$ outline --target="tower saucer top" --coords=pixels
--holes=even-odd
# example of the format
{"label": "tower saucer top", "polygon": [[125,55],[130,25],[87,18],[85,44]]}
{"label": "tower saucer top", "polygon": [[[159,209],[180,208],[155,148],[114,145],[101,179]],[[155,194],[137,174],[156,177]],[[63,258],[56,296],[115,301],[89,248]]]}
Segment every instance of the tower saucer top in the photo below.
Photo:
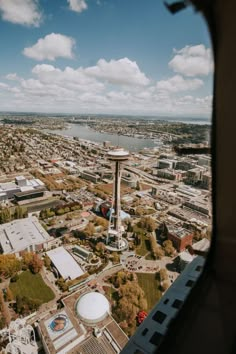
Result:
{"label": "tower saucer top", "polygon": [[109,151],[107,154],[108,159],[113,161],[117,161],[128,160],[129,156],[130,155],[128,151],[127,151],[122,148],[116,148],[114,149]]}

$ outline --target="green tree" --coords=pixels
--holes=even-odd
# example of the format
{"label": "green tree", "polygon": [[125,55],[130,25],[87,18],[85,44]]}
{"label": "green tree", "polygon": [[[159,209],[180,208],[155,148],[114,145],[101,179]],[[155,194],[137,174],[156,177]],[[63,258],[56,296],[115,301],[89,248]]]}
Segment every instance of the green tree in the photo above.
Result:
{"label": "green tree", "polygon": [[6,290],[6,301],[9,302],[14,300],[14,297],[12,292],[10,288],[8,287]]}
{"label": "green tree", "polygon": [[164,291],[166,291],[169,287],[169,282],[167,281],[163,281],[165,282],[162,282],[161,286],[161,290]]}
{"label": "green tree", "polygon": [[28,213],[26,208],[20,206],[16,206],[15,209],[14,214],[14,218],[16,219],[20,219],[24,218],[28,216]]}
{"label": "green tree", "polygon": [[11,277],[11,276],[15,274],[19,271],[21,270],[21,265],[22,267],[21,261],[14,255],[12,254],[8,254],[10,255],[0,255],[0,276],[2,276],[5,278]]}
{"label": "green tree", "polygon": [[22,258],[23,264],[29,268],[29,266],[33,258],[33,252],[24,252],[22,256]]}
{"label": "green tree", "polygon": [[103,255],[106,249],[106,247],[104,243],[102,242],[98,242],[95,247],[96,251]]}
{"label": "green tree", "polygon": [[101,217],[96,217],[94,223],[95,221],[95,225],[97,226],[101,226],[105,229],[107,228],[109,223],[108,220],[105,219]]}
{"label": "green tree", "polygon": [[174,248],[171,240],[167,240],[163,242],[163,248],[166,256],[170,256],[170,257],[174,255],[175,253],[175,248]]}
{"label": "green tree", "polygon": [[56,283],[58,286],[63,292],[68,291],[68,285],[63,278],[59,278],[56,282]]}
{"label": "green tree", "polygon": [[47,269],[50,269],[51,267],[51,259],[47,256],[49,255],[45,255],[44,260],[44,264]]}
{"label": "green tree", "polygon": [[0,212],[0,224],[3,224],[11,221],[11,214],[10,209],[6,207],[7,208],[3,208]]}
{"label": "green tree", "polygon": [[116,252],[112,252],[112,259],[113,263],[119,263],[120,261],[120,255]]}
{"label": "green tree", "polygon": [[193,234],[193,237],[194,241],[198,241],[202,239],[202,235],[200,231],[199,230],[195,230]]}
{"label": "green tree", "polygon": [[43,261],[41,260],[37,254],[33,254],[32,260],[30,261],[29,266],[30,271],[34,274],[39,273],[43,265]]}
{"label": "green tree", "polygon": [[162,268],[159,273],[159,277],[161,282],[166,281],[168,278],[168,274],[166,269],[164,268]]}
{"label": "green tree", "polygon": [[65,210],[62,208],[60,208],[56,210],[56,215],[61,215],[65,214]]}
{"label": "green tree", "polygon": [[157,225],[155,221],[152,217],[148,216],[146,217],[142,217],[139,222],[138,225],[139,227],[144,229],[148,232],[153,232],[157,227]]}
{"label": "green tree", "polygon": [[86,227],[85,226],[84,233],[87,235],[85,236],[89,236],[89,237],[94,235],[95,233],[95,228],[93,223],[91,222],[90,221]]}
{"label": "green tree", "polygon": [[14,283],[15,281],[16,283],[19,278],[19,276],[20,275],[16,274],[12,276],[10,280],[10,281]]}
{"label": "green tree", "polygon": [[153,233],[149,236],[150,245],[152,254],[156,259],[160,259],[164,256],[164,252],[161,247],[157,244],[156,237]]}
{"label": "green tree", "polygon": [[139,236],[143,236],[145,232],[145,230],[138,225],[140,224],[135,224],[133,227],[133,231],[135,235]]}
{"label": "green tree", "polygon": [[9,324],[11,319],[10,316],[9,311],[8,311],[6,303],[5,303],[2,291],[0,291],[0,328],[4,328],[7,323],[7,325]]}
{"label": "green tree", "polygon": [[22,315],[26,315],[32,312],[33,311],[37,311],[39,308],[42,302],[38,299],[32,299],[25,296],[16,296],[16,312]]}
{"label": "green tree", "polygon": [[147,302],[145,298],[144,292],[136,281],[127,281],[125,284],[121,285],[118,292],[119,298],[116,306],[114,310],[116,319],[124,324],[122,326],[125,332],[129,335],[133,333],[136,327],[136,317],[139,311],[147,309]]}

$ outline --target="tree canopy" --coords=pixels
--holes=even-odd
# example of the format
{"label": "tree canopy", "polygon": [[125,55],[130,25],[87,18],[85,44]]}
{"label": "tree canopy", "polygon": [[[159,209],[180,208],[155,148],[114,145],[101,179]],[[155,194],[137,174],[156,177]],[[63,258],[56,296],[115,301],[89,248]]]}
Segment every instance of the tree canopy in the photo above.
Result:
{"label": "tree canopy", "polygon": [[166,256],[170,256],[170,257],[174,255],[175,253],[175,247],[174,249],[173,244],[171,240],[167,240],[163,242],[163,248]]}
{"label": "tree canopy", "polygon": [[157,225],[155,221],[152,217],[148,216],[146,217],[142,217],[139,222],[138,225],[139,227],[144,229],[148,232],[153,232],[157,227]]}
{"label": "tree canopy", "polygon": [[157,259],[161,259],[164,255],[164,252],[162,248],[157,243],[156,238],[154,234],[151,234],[149,238],[150,242],[151,251],[153,256]]}
{"label": "tree canopy", "polygon": [[0,275],[6,278],[10,277],[16,273],[21,270],[22,263],[21,262],[14,254],[9,254],[5,255],[4,254],[0,255]]}

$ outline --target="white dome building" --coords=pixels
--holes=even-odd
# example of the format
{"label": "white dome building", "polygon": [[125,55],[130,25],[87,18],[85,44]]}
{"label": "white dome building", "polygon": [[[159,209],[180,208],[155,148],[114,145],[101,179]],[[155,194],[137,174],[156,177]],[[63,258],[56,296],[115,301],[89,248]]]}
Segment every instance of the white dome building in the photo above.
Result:
{"label": "white dome building", "polygon": [[92,292],[84,294],[78,299],[78,300],[76,304],[76,312],[79,318],[84,322],[89,325],[92,325],[97,323],[105,319],[110,312],[110,304],[106,297],[103,295],[97,292]]}

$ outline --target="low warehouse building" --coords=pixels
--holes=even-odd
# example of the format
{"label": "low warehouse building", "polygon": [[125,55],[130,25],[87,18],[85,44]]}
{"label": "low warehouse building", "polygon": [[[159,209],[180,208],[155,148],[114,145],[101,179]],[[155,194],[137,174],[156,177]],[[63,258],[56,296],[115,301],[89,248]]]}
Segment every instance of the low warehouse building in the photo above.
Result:
{"label": "low warehouse building", "polygon": [[48,247],[48,242],[52,239],[46,231],[39,222],[35,215],[24,219],[16,220],[0,225],[0,251],[5,254],[16,254],[17,256],[21,256],[23,252],[28,251],[28,252],[39,251],[45,248],[46,250]]}
{"label": "low warehouse building", "polygon": [[50,258],[54,266],[57,270],[60,276],[65,280],[73,280],[80,276],[84,274],[84,272],[82,269],[72,256],[62,247],[58,247],[58,248],[51,250],[47,252],[48,257]]}

